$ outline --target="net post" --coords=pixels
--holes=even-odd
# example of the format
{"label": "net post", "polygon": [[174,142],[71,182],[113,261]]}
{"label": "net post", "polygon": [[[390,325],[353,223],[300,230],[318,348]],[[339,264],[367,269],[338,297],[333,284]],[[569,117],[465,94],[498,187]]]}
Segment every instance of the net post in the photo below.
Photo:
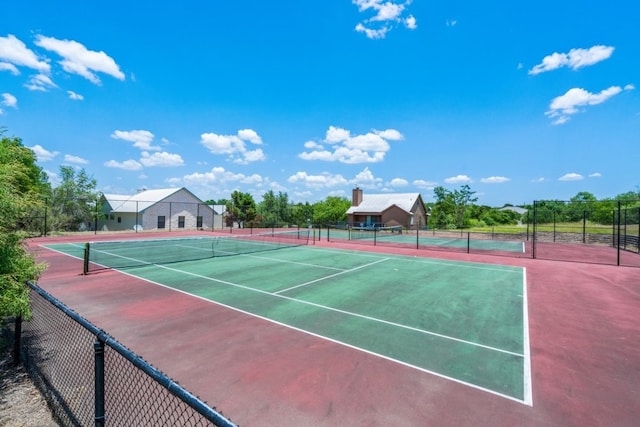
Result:
{"label": "net post", "polygon": [[86,243],[85,243],[83,259],[83,275],[87,275],[89,271],[89,267],[90,249],[90,243],[88,242]]}

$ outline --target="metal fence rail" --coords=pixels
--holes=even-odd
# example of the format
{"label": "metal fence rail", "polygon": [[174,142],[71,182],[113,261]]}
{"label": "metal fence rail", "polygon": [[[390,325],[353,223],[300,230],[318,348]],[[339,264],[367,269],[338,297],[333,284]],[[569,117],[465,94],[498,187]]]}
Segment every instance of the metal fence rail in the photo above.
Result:
{"label": "metal fence rail", "polygon": [[111,337],[34,284],[29,284],[31,291],[32,318],[23,324],[18,320],[15,327],[17,348],[21,348],[25,364],[36,384],[44,394],[57,421],[64,426],[217,426],[232,427],[233,423]]}

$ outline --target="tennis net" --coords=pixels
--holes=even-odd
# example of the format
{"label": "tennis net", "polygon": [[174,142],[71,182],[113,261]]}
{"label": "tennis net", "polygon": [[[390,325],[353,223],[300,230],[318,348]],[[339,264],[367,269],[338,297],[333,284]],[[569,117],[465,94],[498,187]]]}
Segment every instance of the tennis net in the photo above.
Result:
{"label": "tennis net", "polygon": [[84,258],[84,273],[104,269],[119,269],[149,265],[160,265],[180,262],[201,260],[216,257],[247,254],[303,245],[308,245],[310,231],[306,229],[289,231],[277,231],[261,234],[240,234],[232,236],[213,236],[154,239],[89,242],[85,245]]}

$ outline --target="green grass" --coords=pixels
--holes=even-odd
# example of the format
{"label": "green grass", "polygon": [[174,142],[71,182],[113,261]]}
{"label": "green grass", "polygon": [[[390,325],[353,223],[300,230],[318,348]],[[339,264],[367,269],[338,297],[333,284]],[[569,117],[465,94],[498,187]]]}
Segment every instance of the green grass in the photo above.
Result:
{"label": "green grass", "polygon": [[[608,225],[596,224],[587,222],[586,226],[581,222],[570,222],[542,224],[537,224],[536,229],[539,232],[577,233],[582,234],[584,230],[588,234],[611,234],[613,230],[613,225]],[[473,227],[464,231],[477,232],[494,233],[513,234],[522,233],[527,231],[527,225],[518,226],[508,225],[501,225],[497,226]],[[627,225],[627,234],[638,234],[638,225]],[[533,233],[533,226],[531,223],[528,228],[530,233]]]}

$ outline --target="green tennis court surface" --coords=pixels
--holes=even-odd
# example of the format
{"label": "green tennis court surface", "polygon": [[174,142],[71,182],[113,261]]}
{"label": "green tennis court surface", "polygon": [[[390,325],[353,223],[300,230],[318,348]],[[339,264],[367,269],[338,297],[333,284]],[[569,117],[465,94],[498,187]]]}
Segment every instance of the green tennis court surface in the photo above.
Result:
{"label": "green tennis court surface", "polygon": [[468,240],[467,237],[440,237],[423,234],[416,236],[415,232],[405,230],[385,232],[384,230],[375,233],[370,230],[353,230],[331,229],[329,231],[330,238],[350,240],[376,241],[384,244],[386,242],[390,243],[405,244],[409,246],[416,246],[414,245],[459,248],[467,248],[479,250],[497,251],[516,252],[521,253],[525,251],[524,242],[487,239],[479,239],[473,238]]}
{"label": "green tennis court surface", "polygon": [[[162,264],[144,263],[138,266],[122,268],[126,273],[274,322],[373,354],[417,370],[430,373],[530,405],[531,392],[525,273],[522,268],[328,249],[303,245],[271,251]],[[81,258],[83,245],[57,244],[45,247]],[[127,252],[125,256],[130,259],[136,255]],[[91,281],[90,273],[86,278],[88,286]]]}

